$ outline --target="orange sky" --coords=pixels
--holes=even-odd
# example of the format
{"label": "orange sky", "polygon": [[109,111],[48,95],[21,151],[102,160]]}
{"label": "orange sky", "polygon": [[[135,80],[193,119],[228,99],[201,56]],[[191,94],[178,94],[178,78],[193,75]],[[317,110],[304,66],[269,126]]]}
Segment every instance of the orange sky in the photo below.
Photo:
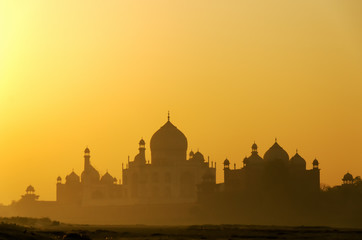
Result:
{"label": "orange sky", "polygon": [[167,120],[167,111],[171,110],[171,120],[188,138],[190,149],[198,150],[217,163],[218,182],[223,181],[222,161],[227,157],[240,168],[244,156],[249,154],[254,139],[258,145],[261,156],[273,144],[275,136],[291,157],[297,148],[306,161],[309,169],[315,156],[320,160],[321,181],[330,185],[339,184],[344,173],[348,171],[355,175],[362,175],[362,1],[308,0],[245,1],[241,0],[217,1],[212,0],[154,1],[100,1],[78,0],[51,1],[47,0],[19,1],[0,0],[0,160],[0,202],[7,204],[20,198],[28,184],[32,184],[42,200],[54,200],[56,177],[68,175],[73,168],[80,175],[83,165],[83,151],[86,146],[91,148],[92,162],[103,175],[107,170],[117,178],[121,178],[121,164],[137,153],[139,138],[144,137],[147,145],[152,135]]}

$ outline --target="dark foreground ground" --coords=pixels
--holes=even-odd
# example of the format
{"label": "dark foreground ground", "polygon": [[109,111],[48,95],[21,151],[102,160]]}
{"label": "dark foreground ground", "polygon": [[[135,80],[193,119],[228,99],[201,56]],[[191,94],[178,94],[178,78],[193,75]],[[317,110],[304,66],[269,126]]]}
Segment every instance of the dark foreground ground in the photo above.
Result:
{"label": "dark foreground ground", "polygon": [[303,227],[257,226],[235,225],[209,225],[187,226],[144,226],[140,225],[134,226],[102,226],[72,225],[62,224],[55,222],[41,226],[40,224],[28,222],[24,224],[14,223],[9,223],[9,221],[3,221],[0,225],[0,239],[32,239],[36,240],[55,239],[129,239],[133,240],[144,239],[162,239],[166,240],[173,239],[187,240],[200,239],[226,239],[230,240],[245,239],[251,239],[255,240],[264,239],[316,239],[321,240],[326,239],[330,240],[337,239],[345,240],[362,239],[362,229],[350,229],[322,227]]}

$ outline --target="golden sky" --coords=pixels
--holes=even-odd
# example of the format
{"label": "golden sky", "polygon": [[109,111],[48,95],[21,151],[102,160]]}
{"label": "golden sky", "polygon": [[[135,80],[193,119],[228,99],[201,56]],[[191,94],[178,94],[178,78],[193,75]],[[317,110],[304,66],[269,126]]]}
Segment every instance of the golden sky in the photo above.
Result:
{"label": "golden sky", "polygon": [[169,1],[165,0],[123,1],[66,0],[60,1],[41,0],[19,1],[0,0],[0,192],[0,202],[7,204],[20,198],[28,184],[32,184],[42,200],[54,200],[56,179],[59,174],[63,178],[74,169],[79,175],[83,167],[83,149],[90,146],[93,165],[103,174],[108,170],[114,177],[121,178],[121,164],[138,152],[138,142],[142,136],[148,145],[152,134],[167,121],[167,111],[171,110],[171,121],[188,136],[189,149],[198,150],[217,163],[218,183],[223,181],[222,162],[227,157],[240,168],[244,155],[249,155],[252,143],[256,140],[261,156],[273,144],[275,136],[291,157],[297,148],[306,161],[309,169],[315,156],[320,160],[321,182],[331,185],[340,184],[343,174],[349,171],[356,176],[362,174],[362,0],[341,1],[333,0],[230,0],[226,1],[204,0]]}

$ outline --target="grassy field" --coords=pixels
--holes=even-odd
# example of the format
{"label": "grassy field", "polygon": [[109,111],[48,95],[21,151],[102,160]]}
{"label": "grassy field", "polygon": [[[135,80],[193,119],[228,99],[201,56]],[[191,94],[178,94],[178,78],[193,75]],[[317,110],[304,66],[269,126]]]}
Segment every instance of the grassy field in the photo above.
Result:
{"label": "grassy field", "polygon": [[205,239],[251,239],[255,240],[264,239],[316,239],[321,240],[325,239],[332,240],[336,239],[345,240],[362,239],[362,229],[328,228],[330,227],[307,227],[303,226],[295,227],[267,226],[229,225],[208,225],[186,226],[145,226],[141,225],[127,226],[105,226],[75,225],[63,224],[45,219],[39,220],[20,218],[16,220],[4,219],[0,225],[0,239],[32,239],[36,240],[51,239],[130,239],[134,240],[143,239],[176,239],[180,240]]}

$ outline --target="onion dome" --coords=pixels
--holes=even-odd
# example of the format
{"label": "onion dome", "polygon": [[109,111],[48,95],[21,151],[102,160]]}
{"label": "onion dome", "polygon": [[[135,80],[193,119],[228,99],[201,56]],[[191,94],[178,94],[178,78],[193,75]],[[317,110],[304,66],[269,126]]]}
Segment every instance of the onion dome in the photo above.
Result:
{"label": "onion dome", "polygon": [[318,160],[316,159],[314,159],[313,164],[313,166],[318,166],[319,164]]}
{"label": "onion dome", "polygon": [[203,154],[198,151],[194,154],[194,155],[192,159],[194,160],[192,161],[204,162],[205,160]]}
{"label": "onion dome", "polygon": [[139,143],[139,145],[145,145],[145,142],[142,138]]}
{"label": "onion dome", "polygon": [[304,169],[305,171],[306,167],[306,162],[297,152],[290,160],[291,167],[293,168]]}
{"label": "onion dome", "polygon": [[258,149],[256,148],[254,149],[253,149],[251,154],[247,159],[247,164],[252,165],[259,165],[263,163],[263,158],[259,156],[259,155],[256,149]]}
{"label": "onion dome", "polygon": [[150,142],[152,162],[156,164],[160,164],[161,163],[179,161],[186,160],[187,143],[187,139],[183,133],[175,126],[168,120],[152,137]]}
{"label": "onion dome", "polygon": [[90,150],[87,146],[85,150],[84,149],[84,153],[85,153],[89,154],[90,152]]}
{"label": "onion dome", "polygon": [[33,186],[31,185],[30,185],[26,188],[26,192],[35,192],[35,190]]}
{"label": "onion dome", "polygon": [[354,179],[352,175],[352,173],[351,175],[348,171],[344,176],[342,180],[348,182],[352,182]]}
{"label": "onion dome", "polygon": [[62,179],[59,175],[57,178],[57,182],[61,182]]}
{"label": "onion dome", "polygon": [[164,125],[152,136],[151,141],[151,151],[160,150],[185,150],[186,152],[187,146],[187,140],[184,134],[179,130],[169,121]]}
{"label": "onion dome", "polygon": [[73,170],[72,173],[66,176],[66,183],[78,183],[80,182],[80,178]]}
{"label": "onion dome", "polygon": [[225,159],[223,164],[226,166],[230,165],[230,161],[227,159]]}
{"label": "onion dome", "polygon": [[288,163],[289,159],[289,156],[287,152],[276,142],[275,142],[271,148],[264,154],[264,160],[269,161],[274,161],[276,160],[281,161],[287,163]]}
{"label": "onion dome", "polygon": [[146,164],[145,151],[145,142],[142,138],[139,143],[139,153],[135,156],[134,161],[135,163],[140,164]]}
{"label": "onion dome", "polygon": [[146,164],[146,161],[144,148],[140,148],[139,151],[139,153],[135,156],[134,161],[135,163],[140,164]]}
{"label": "onion dome", "polygon": [[252,146],[252,152],[256,152],[258,147],[256,143],[254,142]]}
{"label": "onion dome", "polygon": [[113,184],[114,180],[114,179],[107,171],[102,177],[100,181],[102,184]]}
{"label": "onion dome", "polygon": [[195,153],[191,150],[189,154],[189,157],[192,158],[193,158],[194,154]]}
{"label": "onion dome", "polygon": [[140,163],[140,164],[144,163],[145,164],[146,162],[145,155],[144,153],[140,153],[136,155],[134,159],[135,164],[136,163]]}

